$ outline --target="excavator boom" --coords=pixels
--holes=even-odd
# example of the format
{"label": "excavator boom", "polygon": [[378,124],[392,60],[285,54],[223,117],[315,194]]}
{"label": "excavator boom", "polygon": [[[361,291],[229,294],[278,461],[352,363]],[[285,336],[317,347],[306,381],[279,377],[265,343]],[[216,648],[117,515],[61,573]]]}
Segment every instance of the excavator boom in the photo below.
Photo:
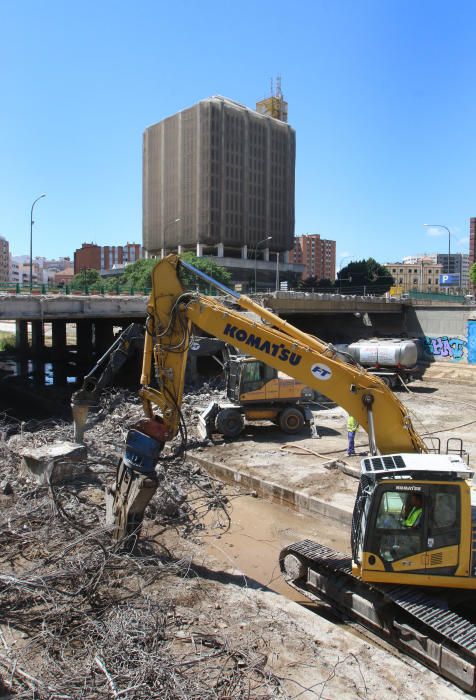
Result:
{"label": "excavator boom", "polygon": [[[329,398],[353,415],[368,433],[371,453],[426,452],[425,445],[414,429],[405,408],[389,388],[377,377],[368,373],[359,366],[344,363],[331,345],[301,331],[247,297],[234,292],[175,255],[170,255],[156,263],[152,273],[152,290],[148,303],[144,337],[140,395],[143,402],[146,419],[129,431],[124,455],[118,469],[116,484],[108,496],[107,504],[108,522],[115,523],[114,538],[118,540],[130,535],[137,535],[141,525],[144,511],[157,486],[154,470],[165,442],[173,439],[180,430],[185,440],[186,430],[181,410],[187,358],[193,326],[236,347],[243,352],[288,375]],[[101,387],[125,360],[132,346],[143,335],[131,326],[122,335],[109,354],[100,360],[100,366],[108,358],[105,372],[97,379],[94,369],[82,390],[74,396],[73,405],[78,426],[84,428],[88,405],[92,403]],[[227,295],[244,311],[254,313],[249,315],[227,305],[215,298],[184,290],[180,277],[181,268],[186,269]]]}
{"label": "excavator boom", "polygon": [[[152,292],[147,311],[154,322],[156,344],[149,333],[147,339],[148,348],[143,361],[149,366],[153,352],[162,388],[158,390],[142,389],[142,398],[160,405],[165,421],[170,423],[172,433],[178,424],[177,410],[180,405],[191,324],[217,338],[221,339],[320,392],[353,415],[374,440],[376,448],[383,454],[402,452],[426,452],[425,445],[413,426],[405,407],[380,379],[368,373],[361,366],[342,363],[333,347],[298,329],[244,295],[239,295],[172,254],[155,265],[152,275]],[[218,299],[196,293],[185,293],[179,281],[179,266],[185,267],[231,296],[243,310],[252,312],[262,318],[262,323],[253,320],[241,312],[226,306]],[[145,371],[142,384],[147,386],[149,377]]]}

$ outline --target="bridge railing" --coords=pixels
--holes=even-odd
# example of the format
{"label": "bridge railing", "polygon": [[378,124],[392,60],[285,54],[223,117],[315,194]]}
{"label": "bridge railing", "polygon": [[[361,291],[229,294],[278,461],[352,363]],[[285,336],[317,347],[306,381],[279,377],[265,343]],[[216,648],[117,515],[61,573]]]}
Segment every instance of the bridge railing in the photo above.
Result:
{"label": "bridge railing", "polygon": [[412,291],[408,292],[408,298],[418,301],[418,300],[427,301],[441,301],[453,303],[464,303],[466,299],[464,295],[449,293],[450,294],[431,292],[427,292]]}
{"label": "bridge railing", "polygon": [[62,286],[45,284],[37,285],[33,286],[31,292],[29,285],[21,285],[17,283],[7,285],[0,285],[0,294],[25,295],[33,294],[34,295],[101,295],[114,296],[119,295],[136,296],[134,295],[146,296],[150,294],[151,288],[147,287],[128,286],[96,284],[94,285],[72,286],[67,284]]}
{"label": "bridge railing", "polygon": [[[76,285],[72,286],[68,285],[61,286],[44,284],[33,286],[31,292],[29,285],[23,286],[17,283],[7,285],[0,285],[0,295],[43,295],[87,295],[114,296],[149,296],[151,291],[151,287],[133,286],[121,286],[119,283],[115,285],[107,284],[84,285],[80,286]],[[211,296],[215,296],[218,292],[214,287],[208,287],[199,289],[204,293]]]}

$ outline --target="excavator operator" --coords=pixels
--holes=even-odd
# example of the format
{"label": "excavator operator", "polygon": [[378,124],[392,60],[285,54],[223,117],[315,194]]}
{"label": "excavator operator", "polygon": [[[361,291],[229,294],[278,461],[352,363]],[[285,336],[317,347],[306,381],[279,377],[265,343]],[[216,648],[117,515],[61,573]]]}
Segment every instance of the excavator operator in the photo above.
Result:
{"label": "excavator operator", "polygon": [[412,493],[407,503],[402,523],[404,527],[411,528],[418,527],[421,521],[423,513],[423,496],[419,493]]}

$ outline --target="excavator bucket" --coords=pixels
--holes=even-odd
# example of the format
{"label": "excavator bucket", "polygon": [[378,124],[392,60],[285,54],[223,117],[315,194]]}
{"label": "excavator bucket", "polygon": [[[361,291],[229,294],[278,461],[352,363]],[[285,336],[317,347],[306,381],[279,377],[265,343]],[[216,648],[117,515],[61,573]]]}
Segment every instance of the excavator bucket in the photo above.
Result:
{"label": "excavator bucket", "polygon": [[76,443],[83,444],[84,440],[84,435],[87,419],[89,412],[90,406],[87,404],[76,403],[72,402],[71,406],[72,410],[74,430],[74,439]]}
{"label": "excavator bucket", "polygon": [[211,437],[214,431],[215,425],[215,419],[221,407],[216,402],[212,401],[203,412],[199,415],[198,422],[198,432],[201,439],[206,439]]}

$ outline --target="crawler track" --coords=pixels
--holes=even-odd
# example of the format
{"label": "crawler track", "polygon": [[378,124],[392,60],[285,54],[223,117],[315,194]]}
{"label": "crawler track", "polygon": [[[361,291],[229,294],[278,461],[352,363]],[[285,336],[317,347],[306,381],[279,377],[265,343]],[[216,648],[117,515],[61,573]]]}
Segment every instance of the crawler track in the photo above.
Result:
{"label": "crawler track", "polygon": [[403,586],[392,586],[365,583],[352,576],[350,557],[307,539],[284,548],[280,555],[280,566],[289,584],[312,600],[321,599],[358,621],[466,691],[476,695],[476,624],[451,610],[451,600],[457,600],[455,593],[446,591],[440,596],[438,590],[428,595],[428,589]]}

